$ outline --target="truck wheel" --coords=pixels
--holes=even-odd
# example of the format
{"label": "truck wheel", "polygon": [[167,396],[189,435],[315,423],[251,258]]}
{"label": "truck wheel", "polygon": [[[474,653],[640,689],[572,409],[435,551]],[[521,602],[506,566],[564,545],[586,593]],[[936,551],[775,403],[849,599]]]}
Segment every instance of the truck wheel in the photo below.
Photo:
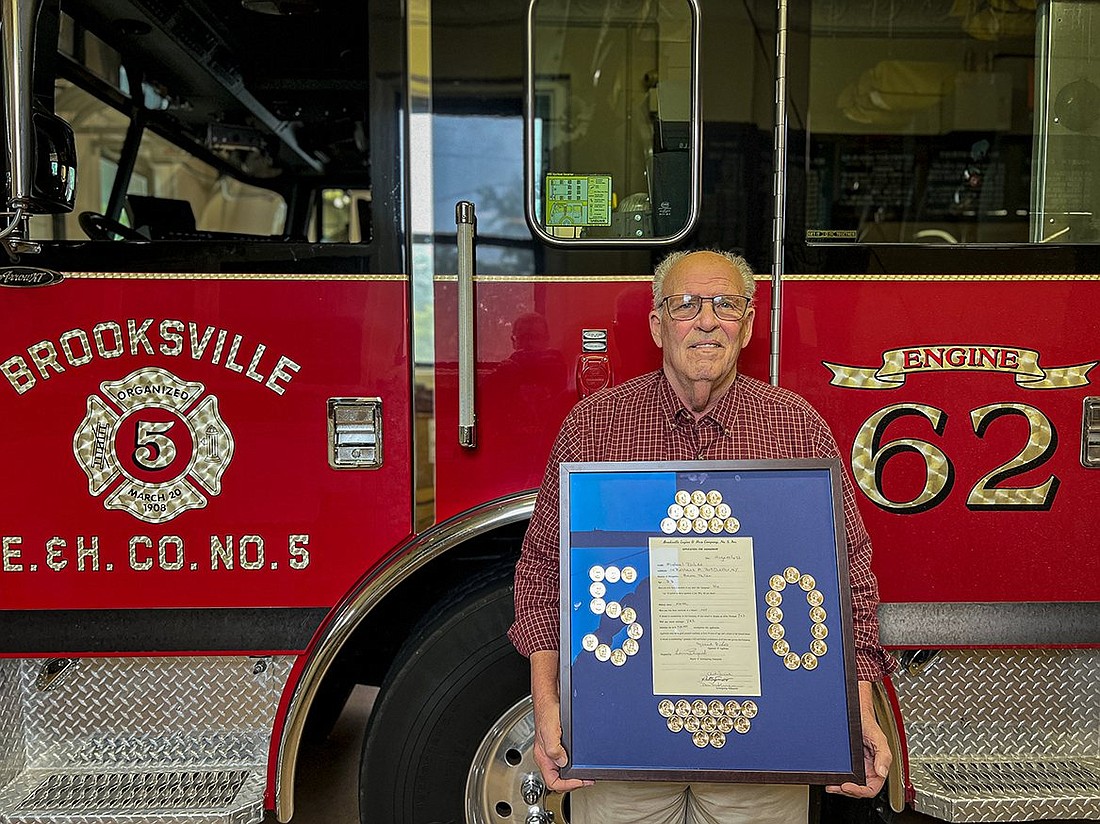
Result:
{"label": "truck wheel", "polygon": [[[533,735],[528,662],[514,650],[505,634],[514,616],[510,573],[438,606],[398,653],[377,701],[364,742],[360,776],[360,817],[362,824],[461,824],[502,824],[526,821],[533,805],[546,808],[540,785],[525,780],[539,777],[531,752]],[[561,822],[560,796],[550,802]],[[524,799],[525,788],[529,797],[541,796],[529,804]]]}
{"label": "truck wheel", "polygon": [[879,795],[872,799],[855,799],[821,792],[820,824],[892,824],[898,815],[890,808],[885,788]]}

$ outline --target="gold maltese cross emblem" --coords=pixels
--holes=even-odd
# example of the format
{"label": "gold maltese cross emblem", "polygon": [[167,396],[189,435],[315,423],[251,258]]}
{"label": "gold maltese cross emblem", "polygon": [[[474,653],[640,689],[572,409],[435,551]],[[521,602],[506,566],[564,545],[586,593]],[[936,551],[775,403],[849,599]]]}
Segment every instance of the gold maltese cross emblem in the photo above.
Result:
{"label": "gold maltese cross emblem", "polygon": [[205,387],[202,383],[184,381],[161,367],[145,367],[118,381],[101,383],[101,393],[88,396],[86,415],[74,434],[73,447],[77,462],[89,478],[89,492],[95,497],[111,490],[103,502],[106,508],[123,510],[148,523],[163,523],[188,510],[207,506],[207,495],[219,495],[222,476],[235,450],[232,435],[219,414],[217,397],[210,395],[203,397]]}

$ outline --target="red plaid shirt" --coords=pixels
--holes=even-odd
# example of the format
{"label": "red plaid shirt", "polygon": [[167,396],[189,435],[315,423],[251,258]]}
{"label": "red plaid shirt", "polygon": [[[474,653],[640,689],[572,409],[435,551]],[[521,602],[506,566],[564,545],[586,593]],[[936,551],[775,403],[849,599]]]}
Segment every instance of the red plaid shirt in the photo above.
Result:
{"label": "red plaid shirt", "polygon": [[[711,411],[698,422],[684,407],[661,371],[646,374],[580,402],[566,417],[551,454],[515,573],[515,621],[508,633],[518,651],[527,656],[538,650],[559,648],[559,464],[563,462],[594,461],[783,459],[840,457],[838,447],[826,423],[807,401],[791,392],[740,374]],[[897,666],[879,645],[877,614],[878,594],[876,579],[870,569],[871,543],[856,505],[852,484],[845,470],[842,483],[858,680],[879,680]]]}

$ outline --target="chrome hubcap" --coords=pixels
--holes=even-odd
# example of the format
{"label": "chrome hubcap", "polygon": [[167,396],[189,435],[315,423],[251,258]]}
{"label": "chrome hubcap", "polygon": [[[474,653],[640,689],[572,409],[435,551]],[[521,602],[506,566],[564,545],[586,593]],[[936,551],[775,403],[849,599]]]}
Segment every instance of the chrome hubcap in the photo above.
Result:
{"label": "chrome hubcap", "polygon": [[466,824],[539,824],[552,821],[556,824],[564,822],[561,806],[562,796],[556,793],[544,793],[538,768],[533,757],[534,725],[531,699],[528,695],[504,713],[486,734],[472,761],[466,784]]}

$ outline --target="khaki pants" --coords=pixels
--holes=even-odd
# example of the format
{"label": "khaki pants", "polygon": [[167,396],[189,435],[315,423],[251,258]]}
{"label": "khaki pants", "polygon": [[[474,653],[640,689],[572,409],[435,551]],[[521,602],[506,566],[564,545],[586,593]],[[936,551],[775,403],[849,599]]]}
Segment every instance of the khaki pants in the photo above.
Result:
{"label": "khaki pants", "polygon": [[774,785],[715,783],[682,783],[639,781],[630,782],[599,780],[593,785],[570,793],[571,824],[806,824],[808,817],[808,788],[804,785]]}

